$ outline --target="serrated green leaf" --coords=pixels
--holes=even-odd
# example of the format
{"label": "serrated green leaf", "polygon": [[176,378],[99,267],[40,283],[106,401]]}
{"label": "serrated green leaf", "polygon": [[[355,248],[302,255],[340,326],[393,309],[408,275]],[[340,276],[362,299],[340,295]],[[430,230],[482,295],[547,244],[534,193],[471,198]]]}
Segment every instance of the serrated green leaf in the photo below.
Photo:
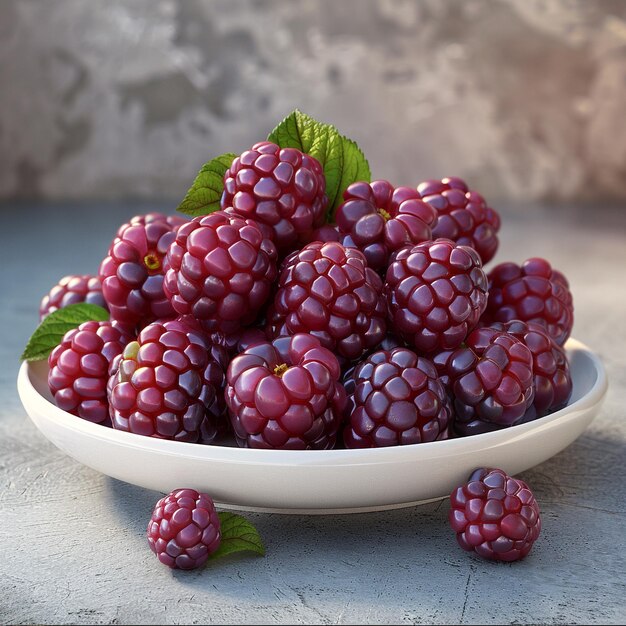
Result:
{"label": "serrated green leaf", "polygon": [[66,306],[51,313],[41,322],[30,338],[21,356],[21,360],[32,361],[46,359],[50,353],[61,341],[66,332],[77,327],[82,323],[88,321],[105,321],[109,319],[109,313],[102,307],[86,303],[79,303]]}
{"label": "serrated green leaf", "polygon": [[343,193],[350,184],[359,180],[369,182],[371,178],[369,165],[364,155],[355,142],[340,134],[334,126],[319,122],[296,109],[289,115],[269,134],[268,139],[281,147],[296,148],[316,158],[322,165],[326,181],[326,192],[329,199],[328,206],[329,221],[333,220],[336,209],[342,202]]}
{"label": "serrated green leaf", "polygon": [[233,553],[245,551],[252,552],[262,556],[265,556],[265,549],[260,536],[258,532],[251,522],[239,515],[228,512],[219,512],[218,515],[220,520],[221,534],[221,542],[219,547],[211,556],[212,559],[220,558]]}
{"label": "serrated green leaf", "polygon": [[224,175],[236,157],[235,153],[225,153],[204,164],[177,210],[187,215],[195,217],[209,214],[219,209],[224,185],[223,181]]}
{"label": "serrated green leaf", "polygon": [[342,203],[343,199],[342,195],[346,188],[355,181],[371,181],[371,173],[369,164],[363,153],[356,143],[344,136],[341,136],[342,145],[343,163],[342,176],[339,185],[339,194],[335,201],[333,211]]}
{"label": "serrated green leaf", "polygon": [[333,128],[333,132],[321,134],[317,139],[315,143],[315,147],[325,144],[325,151],[320,150],[313,154],[323,165],[326,182],[326,193],[328,197],[327,216],[333,217],[337,205],[335,200],[342,197],[343,189],[341,186],[344,171],[344,154],[341,135]]}

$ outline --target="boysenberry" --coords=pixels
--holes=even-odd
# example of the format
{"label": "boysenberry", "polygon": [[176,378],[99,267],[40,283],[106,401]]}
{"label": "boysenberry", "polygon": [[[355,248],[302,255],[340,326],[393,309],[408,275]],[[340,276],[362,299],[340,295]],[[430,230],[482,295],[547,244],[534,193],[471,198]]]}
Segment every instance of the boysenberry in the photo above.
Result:
{"label": "boysenberry", "polygon": [[202,321],[207,330],[220,332],[225,335],[231,335],[240,331],[241,327],[253,323],[270,295],[271,286],[277,274],[276,261],[276,248],[252,220],[246,220],[220,210],[204,217],[195,218],[180,228],[168,252],[168,268],[164,282],[165,291],[175,310],[182,315],[190,314]]}
{"label": "boysenberry", "polygon": [[175,313],[163,291],[164,269],[164,260],[169,247],[175,238],[177,229],[187,221],[180,217],[153,213],[145,215],[133,217],[130,222],[121,226],[109,249],[108,254],[102,262],[99,271],[103,294],[111,314],[110,318],[131,326],[142,325],[154,320],[174,317]]}
{"label": "boysenberry", "polygon": [[370,267],[377,271],[386,270],[391,253],[408,245],[413,245],[432,239],[432,229],[437,220],[437,211],[421,199],[420,195],[415,189],[408,187],[393,187],[387,180],[376,180],[371,183],[363,182],[355,182],[348,187],[343,195],[344,201],[337,210],[336,219],[338,230],[344,236],[340,240],[344,246],[357,248],[364,254]]}
{"label": "boysenberry", "polygon": [[570,335],[573,324],[573,303],[568,281],[562,273],[553,269],[547,260],[539,258],[532,258],[527,260],[520,266],[514,263],[503,263],[497,266],[488,274],[489,284],[489,299],[483,322],[508,322],[516,319],[542,325],[559,345],[563,345]]}
{"label": "boysenberry", "polygon": [[322,347],[318,339],[308,334],[279,337],[270,343],[255,343],[232,360],[227,371],[226,399],[232,423],[239,445],[254,448],[305,449],[326,449],[334,446],[346,401],[345,391],[339,381],[340,371],[338,360],[332,352]]}
{"label": "boysenberry", "polygon": [[387,271],[384,293],[386,297],[389,323],[392,330],[409,344],[421,352],[428,353],[458,347],[477,324],[487,304],[487,282],[478,253],[472,248],[460,245],[446,239],[438,239],[399,250]]}
{"label": "boysenberry", "polygon": [[373,353],[357,367],[354,373],[354,389],[351,400],[353,408],[347,426],[344,430],[344,442],[347,448],[378,447],[421,443],[448,438],[448,425],[452,414],[447,394],[434,366],[427,358],[417,356],[411,349],[399,347],[388,351],[383,350]]}
{"label": "boysenberry", "polygon": [[271,229],[273,240],[281,257],[308,241],[312,231],[323,224],[328,200],[325,193],[326,183],[322,167],[317,159],[294,148],[282,148],[270,142],[260,142],[233,160],[224,177],[224,190],[221,200],[222,209],[232,208],[235,213],[245,218],[251,218]]}
{"label": "boysenberry", "polygon": [[66,306],[83,302],[100,306],[104,308],[108,308],[102,293],[102,285],[100,280],[97,276],[87,275],[69,275],[62,278],[50,291],[42,300],[40,306],[40,321],[44,319],[48,314]]}
{"label": "boysenberry", "polygon": [[362,253],[355,249],[347,248],[336,242],[314,242],[285,258],[273,305],[268,312],[268,331],[272,337],[302,333],[309,333],[319,339],[324,347],[349,360],[356,360],[382,340],[386,332],[385,309],[382,297],[382,280],[368,265]]}
{"label": "boysenberry", "polygon": [[488,560],[511,562],[524,558],[529,553],[541,530],[540,511],[535,497],[525,482],[508,476],[503,470],[482,468],[475,471],[466,484],[457,488],[450,496],[451,508],[449,512],[449,521],[456,535],[459,544],[465,551],[471,551]]}
{"label": "boysenberry", "polygon": [[430,204],[437,212],[437,219],[436,224],[433,228],[433,238],[446,238],[454,241],[459,244],[469,246],[477,250],[484,265],[494,257],[498,247],[498,240],[497,236],[500,226],[500,218],[497,212],[488,206],[482,196],[476,192],[469,189],[464,181],[454,176],[440,180],[428,180],[418,185],[417,190],[424,201]]}
{"label": "boysenberry", "polygon": [[107,383],[110,369],[113,362],[132,338],[127,332],[125,327],[116,322],[104,321],[89,321],[67,332],[60,343],[51,353],[48,360],[49,365],[48,384],[56,404],[62,409],[89,421],[109,425],[109,406],[107,400]]}
{"label": "boysenberry", "polygon": [[212,499],[206,494],[200,493],[193,489],[178,489],[158,501],[154,508],[147,530],[147,537],[150,548],[162,563],[174,569],[188,570],[200,567],[206,562],[209,556],[219,548],[221,541],[220,521]]}

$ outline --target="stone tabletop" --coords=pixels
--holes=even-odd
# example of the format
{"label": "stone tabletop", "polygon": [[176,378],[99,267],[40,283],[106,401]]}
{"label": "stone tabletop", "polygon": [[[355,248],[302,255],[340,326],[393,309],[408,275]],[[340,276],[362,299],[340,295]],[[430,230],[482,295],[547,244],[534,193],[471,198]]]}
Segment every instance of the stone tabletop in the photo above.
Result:
{"label": "stone tabletop", "polygon": [[617,208],[505,206],[498,261],[544,256],[569,277],[576,305],[575,337],[592,347],[604,361],[611,385],[599,417],[575,443],[552,459],[522,474],[537,496],[543,515],[543,533],[527,560],[514,564],[491,564],[462,552],[447,524],[448,501],[388,512],[316,517],[246,514],[258,528],[268,548],[265,558],[234,556],[197,572],[172,572],[158,563],[146,545],[145,530],[152,506],[161,495],[117,481],[76,463],[43,438],[26,416],[15,390],[19,354],[37,322],[38,300],[65,273],[94,273],[117,226],[131,215],[169,207],[131,203],[102,205],[2,204],[1,256],[0,429],[0,623],[251,623],[255,624],[454,623],[624,623],[626,619],[626,392],[626,212]]}

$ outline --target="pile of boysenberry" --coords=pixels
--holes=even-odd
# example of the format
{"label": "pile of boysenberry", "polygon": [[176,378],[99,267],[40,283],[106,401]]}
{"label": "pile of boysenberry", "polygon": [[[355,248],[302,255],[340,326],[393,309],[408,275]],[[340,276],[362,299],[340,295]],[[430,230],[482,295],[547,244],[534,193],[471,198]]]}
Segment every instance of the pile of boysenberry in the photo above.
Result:
{"label": "pile of boysenberry", "polygon": [[[220,156],[204,166],[179,209],[196,217],[190,220],[158,214],[138,215],[119,228],[96,275],[65,276],[42,300],[40,310],[42,343],[22,358],[40,358],[50,350],[48,383],[57,406],[84,419],[138,435],[202,444],[295,450],[379,447],[424,443],[504,429],[542,417],[566,405],[573,389],[564,345],[573,327],[573,307],[567,279],[544,259],[530,258],[521,265],[503,262],[486,273],[484,267],[497,253],[500,216],[459,178],[425,181],[414,187],[395,187],[385,180],[366,181],[370,169],[357,146],[332,128],[295,111],[262,142],[241,154]],[[491,560],[514,561],[528,554],[541,529],[538,504],[527,485],[498,469],[482,467],[452,493],[449,519],[461,547]],[[232,540],[237,522],[216,512],[209,495],[181,488],[158,502],[148,527],[150,547],[169,567],[194,568],[219,554],[224,532]],[[319,160],[292,145],[317,153]]]}
{"label": "pile of boysenberry", "polygon": [[110,313],[110,321],[90,321],[68,332],[49,357],[49,385],[58,406],[85,419],[139,435],[189,442],[238,445],[251,448],[300,449],[360,448],[416,444],[508,428],[553,412],[568,403],[572,385],[564,347],[573,323],[572,299],[566,278],[543,259],[531,258],[521,265],[502,263],[485,272],[498,247],[499,215],[458,177],[423,182],[414,187],[395,187],[387,181],[355,181],[346,188],[332,223],[328,223],[327,182],[322,165],[311,155],[263,141],[234,159],[224,176],[220,210],[189,220],[156,214],[135,217],[120,227],[96,276],[65,277],[42,301],[41,317],[76,301],[104,304]]}

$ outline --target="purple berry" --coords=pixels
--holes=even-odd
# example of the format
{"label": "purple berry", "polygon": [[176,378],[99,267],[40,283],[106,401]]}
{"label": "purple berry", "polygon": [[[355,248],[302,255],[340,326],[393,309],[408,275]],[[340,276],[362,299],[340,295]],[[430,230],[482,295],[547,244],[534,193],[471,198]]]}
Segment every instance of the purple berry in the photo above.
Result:
{"label": "purple berry", "polygon": [[255,448],[304,449],[326,449],[334,446],[346,401],[345,391],[339,381],[340,369],[337,358],[308,333],[279,338],[270,343],[256,343],[234,358],[229,365],[227,374],[226,400],[239,446]]}
{"label": "purple berry", "polygon": [[133,217],[129,223],[121,226],[109,249],[108,254],[100,265],[99,276],[102,282],[103,294],[111,313],[111,318],[132,327],[150,322],[156,319],[173,318],[175,313],[164,293],[163,287],[165,255],[176,234],[177,229],[187,221],[182,218],[154,213],[143,216]]}
{"label": "purple berry", "polygon": [[111,365],[131,339],[124,327],[116,322],[102,321],[89,321],[67,332],[60,343],[51,353],[48,360],[49,365],[48,382],[50,390],[58,407],[91,422],[109,425],[109,406],[107,400],[107,383]]}
{"label": "purple berry", "polygon": [[382,340],[386,332],[385,311],[380,277],[368,267],[362,253],[355,249],[347,248],[336,242],[313,242],[286,258],[283,265],[273,306],[268,311],[268,332],[272,337],[302,333],[309,333],[319,339],[323,346],[345,359],[356,360]]}
{"label": "purple berry", "polygon": [[181,441],[210,443],[228,430],[223,398],[224,368],[227,358],[223,348],[211,344],[194,318],[184,317],[176,320],[152,323],[142,330],[137,340],[127,345],[109,384],[109,397],[113,428],[141,435]]}
{"label": "purple berry", "polygon": [[363,182],[356,182],[350,185],[343,194],[344,201],[337,210],[336,217],[337,226],[344,246],[357,248],[364,254],[370,267],[377,271],[386,271],[390,254],[403,247],[410,246],[432,239],[432,228],[437,220],[437,213],[430,205],[423,201],[415,189],[408,187],[393,187],[387,180],[378,180],[371,183]]}
{"label": "purple berry", "polygon": [[349,448],[380,447],[421,443],[448,438],[448,427],[451,417],[451,408],[443,385],[434,366],[427,358],[418,356],[407,348],[398,347],[389,351],[383,350],[376,352],[359,364],[354,373],[354,390],[351,401],[353,407],[348,424],[344,431],[344,444]]}
{"label": "purple berry", "polygon": [[200,493],[193,489],[177,489],[157,502],[147,528],[147,537],[150,548],[157,556],[160,562],[174,569],[188,570],[200,567],[206,562],[209,556],[219,548],[221,541],[220,521],[212,499],[206,494]]}
{"label": "purple berry", "polygon": [[313,230],[323,224],[328,200],[325,193],[326,183],[322,167],[317,159],[294,148],[282,148],[270,142],[260,142],[234,160],[224,177],[224,190],[221,201],[222,209],[231,208],[240,217],[253,219],[269,228],[274,242],[281,257],[308,241]]}
{"label": "purple berry", "polygon": [[225,335],[235,334],[244,326],[252,324],[269,297],[271,286],[277,274],[276,261],[276,249],[273,243],[265,237],[254,221],[246,220],[220,210],[204,217],[195,218],[180,228],[168,252],[169,267],[165,279],[165,291],[175,310],[182,315],[190,314],[202,321],[204,327],[211,332],[217,331]]}
{"label": "purple berry", "polygon": [[477,324],[487,304],[487,282],[478,253],[473,248],[459,245],[444,238],[399,250],[386,272],[385,293],[390,327],[395,333],[420,352],[429,353],[458,347]]}
{"label": "purple berry", "polygon": [[41,301],[40,308],[40,321],[44,319],[48,314],[72,304],[85,303],[97,305],[104,308],[108,308],[102,293],[102,285],[100,280],[97,276],[87,275],[69,275],[62,278]]}
{"label": "purple berry", "polygon": [[570,335],[573,324],[573,303],[568,281],[562,273],[552,268],[547,260],[539,258],[530,258],[520,266],[513,263],[503,263],[495,267],[489,274],[489,298],[483,321],[487,324],[491,322],[508,322],[515,319],[540,325],[545,328],[558,345],[563,345]]}
{"label": "purple berry", "polygon": [[445,369],[447,375],[444,379],[448,384],[454,400],[455,421],[453,430],[460,435],[478,434],[500,427],[512,426],[521,420],[532,405],[534,396],[533,377],[533,360],[531,352],[524,343],[511,334],[492,328],[476,328],[467,338],[464,346],[448,353],[445,359],[435,358],[436,365]]}
{"label": "purple berry", "polygon": [[568,360],[564,349],[554,341],[545,328],[536,324],[515,320],[503,324],[495,322],[490,325],[491,328],[509,333],[524,343],[531,352],[533,361],[533,378],[534,396],[533,405],[536,417],[540,417],[564,407],[567,403],[572,393],[572,382]]}
{"label": "purple berry", "polygon": [[447,238],[459,244],[474,248],[479,254],[484,265],[494,257],[498,247],[497,233],[500,227],[500,218],[497,212],[488,206],[482,196],[476,192],[469,190],[465,182],[459,178],[450,177],[439,180],[428,180],[418,185],[417,190],[424,201],[430,204],[437,212],[438,219],[433,229],[433,238]]}
{"label": "purple berry", "polygon": [[522,559],[528,554],[541,531],[540,511],[535,497],[525,482],[511,477],[499,469],[478,469],[471,476],[468,483],[457,488],[450,496],[451,508],[449,512],[449,521],[456,534],[459,545],[466,551],[471,551],[488,560],[511,562]]}

